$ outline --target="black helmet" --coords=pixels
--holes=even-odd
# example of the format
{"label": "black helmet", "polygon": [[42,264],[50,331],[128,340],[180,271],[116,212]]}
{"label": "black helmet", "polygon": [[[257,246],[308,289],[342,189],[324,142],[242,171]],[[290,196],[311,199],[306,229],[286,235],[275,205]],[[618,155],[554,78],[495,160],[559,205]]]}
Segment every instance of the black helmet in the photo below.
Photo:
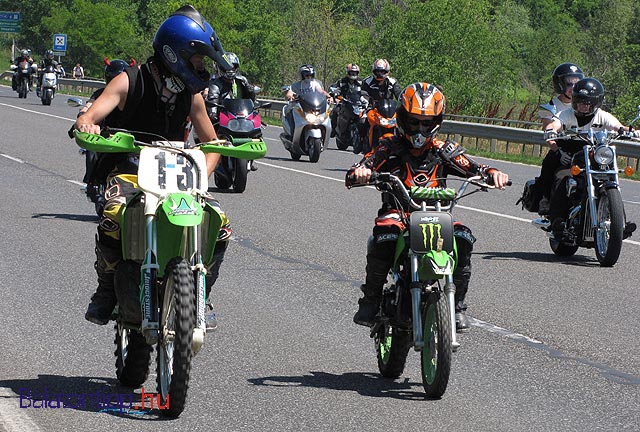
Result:
{"label": "black helmet", "polygon": [[[576,116],[581,117],[593,115],[598,108],[603,104],[605,90],[603,86],[596,78],[583,78],[574,85],[572,96],[572,107]],[[590,107],[588,112],[584,112],[578,111],[578,104],[582,104],[580,103],[589,105]]]}
{"label": "black helmet", "polygon": [[301,66],[300,65],[299,71],[301,79],[305,79],[305,75],[309,75],[312,77],[310,78],[315,78],[315,70],[313,66],[309,64],[305,64]]}
{"label": "black helmet", "polygon": [[136,65],[135,59],[131,59],[131,63],[127,63],[123,60],[118,59],[110,60],[106,56],[104,60],[105,65],[104,74],[106,83],[108,83],[115,77],[125,70],[126,68],[131,67]]}
{"label": "black helmet", "polygon": [[52,50],[46,50],[45,53],[44,57],[47,59],[52,60],[54,59],[54,54]]}
{"label": "black helmet", "polygon": [[572,63],[564,63],[557,66],[554,70],[552,75],[553,85],[554,91],[558,94],[564,94],[566,90],[567,78],[576,78],[579,80],[584,78],[583,71],[576,65]]}
{"label": "black helmet", "polygon": [[232,52],[225,52],[225,56],[230,64],[233,66],[232,69],[222,73],[223,77],[229,80],[233,80],[236,76],[239,70],[240,64],[238,56]]}

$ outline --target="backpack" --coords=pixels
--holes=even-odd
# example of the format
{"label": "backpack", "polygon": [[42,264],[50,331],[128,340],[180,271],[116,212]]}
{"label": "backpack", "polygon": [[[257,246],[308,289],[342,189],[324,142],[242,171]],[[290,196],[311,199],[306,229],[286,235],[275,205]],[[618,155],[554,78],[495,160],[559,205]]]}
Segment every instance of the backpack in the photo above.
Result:
{"label": "backpack", "polygon": [[542,197],[542,192],[538,180],[537,176],[534,180],[529,180],[525,183],[522,195],[515,205],[522,203],[522,208],[530,212],[537,213],[539,209],[539,204]]}

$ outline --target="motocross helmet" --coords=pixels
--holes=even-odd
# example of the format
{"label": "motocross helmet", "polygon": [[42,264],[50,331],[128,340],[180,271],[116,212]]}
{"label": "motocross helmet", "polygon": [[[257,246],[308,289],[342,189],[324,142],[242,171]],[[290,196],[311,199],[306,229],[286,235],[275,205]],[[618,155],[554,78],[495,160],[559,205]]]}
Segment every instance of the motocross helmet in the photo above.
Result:
{"label": "motocross helmet", "polygon": [[305,64],[301,66],[300,65],[299,71],[301,79],[305,79],[305,77],[309,78],[315,78],[315,70],[313,66],[309,64]]}
{"label": "motocross helmet", "polygon": [[566,91],[569,84],[573,84],[584,77],[583,71],[576,65],[572,63],[564,63],[557,66],[554,70],[552,76],[553,85],[554,91],[558,94],[565,94]]}
{"label": "motocross helmet", "polygon": [[225,52],[225,55],[233,67],[229,70],[221,74],[227,81],[232,81],[237,75],[239,70],[240,64],[239,59],[235,53],[231,52]]}
{"label": "motocross helmet", "polygon": [[360,70],[359,66],[355,63],[351,63],[346,66],[346,73],[347,77],[351,80],[356,80],[358,77]]}
{"label": "motocross helmet", "polygon": [[[600,108],[604,99],[604,93],[605,91],[603,86],[596,78],[583,78],[574,85],[572,96],[572,107],[577,118],[578,117],[586,117],[594,114],[598,108]],[[589,110],[587,112],[578,110],[578,104],[584,104],[589,106]]]}
{"label": "motocross helmet", "polygon": [[52,60],[54,59],[54,54],[52,50],[46,50],[44,56],[45,59]]}
{"label": "motocross helmet", "polygon": [[105,66],[104,73],[106,83],[108,83],[115,77],[129,67],[136,66],[136,61],[132,58],[130,63],[127,63],[123,60],[118,59],[110,60],[107,56],[104,59]]}
{"label": "motocross helmet", "polygon": [[376,59],[372,67],[372,72],[374,76],[377,81],[383,81],[388,75],[390,71],[390,67],[389,62],[385,59]]}
{"label": "motocross helmet", "polygon": [[437,87],[431,84],[423,82],[419,82],[407,86],[401,93],[398,100],[398,107],[396,112],[397,118],[397,128],[400,134],[411,143],[413,148],[419,149],[431,141],[438,131],[442,123],[445,110],[446,102],[444,95]]}
{"label": "motocross helmet", "polygon": [[203,90],[207,87],[210,75],[201,62],[199,66],[194,66],[191,60],[193,56],[198,55],[209,57],[215,62],[220,70],[226,71],[232,68],[231,62],[225,57],[223,48],[216,33],[209,23],[204,19],[196,9],[188,5],[182,7],[175,12],[161,24],[156,33],[153,42],[155,56],[161,60],[166,69],[183,83],[191,94],[195,94]]}

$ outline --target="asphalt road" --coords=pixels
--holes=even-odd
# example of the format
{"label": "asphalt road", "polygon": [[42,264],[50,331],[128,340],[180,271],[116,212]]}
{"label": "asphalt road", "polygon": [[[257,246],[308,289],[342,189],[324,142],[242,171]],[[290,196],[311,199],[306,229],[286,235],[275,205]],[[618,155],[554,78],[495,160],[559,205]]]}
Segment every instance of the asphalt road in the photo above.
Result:
{"label": "asphalt road", "polygon": [[[559,260],[552,253],[542,232],[528,222],[534,216],[515,206],[525,181],[537,175],[537,167],[486,160],[509,173],[515,185],[507,190],[473,195],[458,206],[455,216],[472,228],[478,240],[473,255],[474,270],[468,300],[473,327],[459,338],[462,346],[454,356],[450,384],[442,400],[424,400],[418,353],[410,352],[404,374],[395,382],[378,376],[373,344],[366,329],[351,323],[364,273],[366,242],[379,201],[378,192],[370,188],[346,189],[343,184],[344,172],[359,157],[336,149],[333,141],[317,163],[293,162],[277,138],[280,128],[270,127],[264,131],[269,152],[250,176],[245,194],[215,192],[233,222],[234,236],[215,289],[220,328],[207,336],[206,345],[194,360],[187,407],[180,419],[167,421],[146,410],[143,414],[101,412],[96,400],[140,399],[140,391],[118,387],[114,374],[113,329],[87,323],[82,317],[95,284],[93,244],[96,222],[92,207],[79,188],[85,165],[76,145],[65,136],[78,110],[66,105],[66,95],[57,95],[51,106],[43,106],[33,93],[24,101],[7,86],[0,86],[0,196],[3,222],[0,232],[0,321],[4,330],[0,361],[0,431],[109,431],[113,430],[292,431],[400,431],[421,429],[471,431],[640,431],[640,332],[637,258],[640,248],[637,235],[625,242],[618,265],[601,269],[592,250],[581,249],[573,258]],[[624,180],[622,186],[628,219],[640,222],[640,185]],[[85,399],[72,408],[35,408],[32,399],[45,393]],[[156,391],[153,370],[143,389],[147,393]]]}

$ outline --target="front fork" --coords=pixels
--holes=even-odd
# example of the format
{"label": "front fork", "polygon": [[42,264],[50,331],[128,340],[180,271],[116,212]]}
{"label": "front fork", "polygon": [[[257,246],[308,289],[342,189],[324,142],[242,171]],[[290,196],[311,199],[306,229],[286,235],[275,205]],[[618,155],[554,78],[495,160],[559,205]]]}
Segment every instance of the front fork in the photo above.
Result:
{"label": "front fork", "polygon": [[[412,303],[412,320],[414,340],[414,349],[419,350],[424,347],[423,322],[421,318],[422,285],[419,280],[418,267],[419,269],[418,255],[412,253],[410,257],[411,267],[411,288],[410,288]],[[451,274],[446,276],[445,293],[448,297],[449,309],[449,318],[451,322],[451,340],[452,350],[455,352],[460,345],[457,341],[455,318],[455,292],[456,288]]]}
{"label": "front fork", "polygon": [[141,302],[143,306],[142,327],[142,332],[148,345],[155,345],[158,341],[159,322],[158,305],[158,298],[157,275],[159,267],[157,260],[156,225],[155,220],[155,215],[145,215],[146,246],[145,257],[141,267],[141,282],[142,286],[141,295]]}

